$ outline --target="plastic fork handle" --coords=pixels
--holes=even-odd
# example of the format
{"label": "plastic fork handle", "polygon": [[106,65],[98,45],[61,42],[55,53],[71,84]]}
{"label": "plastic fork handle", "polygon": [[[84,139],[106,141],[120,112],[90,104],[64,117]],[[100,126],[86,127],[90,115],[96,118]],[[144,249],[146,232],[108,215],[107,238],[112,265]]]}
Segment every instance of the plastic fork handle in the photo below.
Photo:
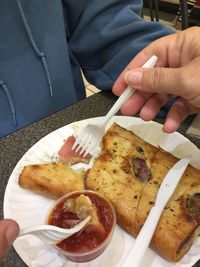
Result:
{"label": "plastic fork handle", "polygon": [[144,255],[146,250],[148,247],[153,235],[159,220],[163,210],[164,206],[157,206],[155,205],[150,211],[150,212],[142,228],[137,237],[135,242],[131,247],[128,252],[124,262],[123,263],[123,267],[139,267]]}
{"label": "plastic fork handle", "polygon": [[[116,114],[124,103],[134,94],[136,90],[134,88],[128,87],[125,90],[118,99],[113,106],[109,111],[105,117],[104,124],[105,126],[109,120]],[[154,67],[158,59],[158,57],[154,55],[141,67],[143,68],[147,68]]]}
{"label": "plastic fork handle", "polygon": [[48,224],[29,227],[25,229],[20,229],[20,233],[19,236],[21,236],[32,233],[42,231],[53,231],[58,232],[62,234],[73,234],[79,231],[91,220],[91,216],[89,214],[87,217],[72,228],[62,228],[52,225],[48,225]]}

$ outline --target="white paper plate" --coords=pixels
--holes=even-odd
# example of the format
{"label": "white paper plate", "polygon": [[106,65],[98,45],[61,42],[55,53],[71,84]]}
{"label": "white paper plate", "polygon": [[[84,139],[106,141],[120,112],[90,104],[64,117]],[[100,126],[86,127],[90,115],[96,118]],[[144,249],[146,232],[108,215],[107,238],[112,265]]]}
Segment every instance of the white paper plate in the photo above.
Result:
{"label": "white paper plate", "polygon": [[[89,122],[100,122],[103,117],[98,117],[73,123],[57,130],[44,137],[31,148],[25,154],[18,163],[12,173],[8,182],[5,194],[4,203],[4,214],[5,218],[12,218],[18,222],[21,227],[35,226],[43,223],[47,211],[52,203],[52,201],[39,195],[19,187],[18,182],[19,175],[24,166],[28,164],[41,163],[49,163],[63,143],[64,139],[85,125]],[[93,261],[86,263],[74,263],[60,256],[57,251],[50,246],[45,244],[34,236],[27,236],[19,238],[15,241],[14,246],[17,252],[22,259],[28,266],[37,267],[122,267],[122,263],[130,246],[135,241],[133,237],[123,231],[121,228],[117,227],[110,245],[102,255]],[[191,162],[194,167],[200,169],[200,152],[198,148],[182,135],[176,132],[170,135],[162,132],[162,125],[154,122],[144,122],[138,118],[117,116],[112,119],[122,126],[134,132],[147,141],[154,145],[158,145],[180,158],[189,154],[193,157]],[[158,256],[152,251],[149,248],[141,267],[190,267],[200,259],[200,238],[198,238],[190,250],[179,263],[170,263]],[[89,168],[84,164],[78,164],[75,168]]]}

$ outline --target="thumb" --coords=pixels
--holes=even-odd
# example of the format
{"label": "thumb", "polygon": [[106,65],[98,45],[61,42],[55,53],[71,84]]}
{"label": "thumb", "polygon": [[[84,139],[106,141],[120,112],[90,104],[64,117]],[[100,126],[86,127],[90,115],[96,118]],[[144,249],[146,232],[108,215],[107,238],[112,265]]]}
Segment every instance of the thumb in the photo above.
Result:
{"label": "thumb", "polygon": [[156,93],[164,93],[176,95],[176,93],[180,93],[178,89],[179,88],[179,83],[183,82],[180,76],[182,77],[181,73],[179,68],[169,68],[157,67],[155,68],[151,68],[147,69],[143,68],[131,70],[126,73],[124,78],[126,83],[130,86],[135,88],[136,89],[141,89],[142,91]]}
{"label": "thumb", "polygon": [[19,233],[19,228],[18,224],[14,221],[9,219],[5,219],[0,221],[0,260],[2,260],[5,256],[8,250],[18,235]]}

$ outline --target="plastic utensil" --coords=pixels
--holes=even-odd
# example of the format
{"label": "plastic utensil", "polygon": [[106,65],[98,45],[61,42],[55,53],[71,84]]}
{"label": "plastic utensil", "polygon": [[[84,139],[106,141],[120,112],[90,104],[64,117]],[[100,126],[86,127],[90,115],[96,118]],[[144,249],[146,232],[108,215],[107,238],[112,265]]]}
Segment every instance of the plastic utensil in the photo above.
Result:
{"label": "plastic utensil", "polygon": [[[109,111],[105,117],[103,123],[99,125],[95,124],[89,124],[84,127],[76,137],[76,140],[72,148],[73,151],[79,152],[80,156],[83,153],[85,157],[88,154],[94,155],[96,146],[98,146],[105,131],[105,129],[106,125],[111,118],[118,112],[121,107],[132,95],[135,91],[135,89],[130,87],[127,87]],[[149,68],[155,66],[156,63],[158,59],[154,54],[142,67],[145,68]]]}
{"label": "plastic utensil", "polygon": [[155,205],[151,209],[149,214],[141,230],[138,235],[134,244],[130,249],[124,262],[123,263],[123,267],[139,267],[140,265],[146,250],[148,247],[153,235],[161,215],[165,206],[169,200],[176,188],[182,176],[190,161],[190,159],[181,159],[171,168],[164,178],[162,183],[158,191],[156,198]]}
{"label": "plastic utensil", "polygon": [[74,234],[78,232],[90,221],[91,217],[90,215],[83,220],[72,228],[67,229],[58,227],[53,225],[43,225],[30,227],[25,229],[21,229],[20,232],[19,237],[24,235],[31,234],[35,235],[36,236],[43,241],[50,244],[54,244],[59,242],[64,239],[65,239]]}

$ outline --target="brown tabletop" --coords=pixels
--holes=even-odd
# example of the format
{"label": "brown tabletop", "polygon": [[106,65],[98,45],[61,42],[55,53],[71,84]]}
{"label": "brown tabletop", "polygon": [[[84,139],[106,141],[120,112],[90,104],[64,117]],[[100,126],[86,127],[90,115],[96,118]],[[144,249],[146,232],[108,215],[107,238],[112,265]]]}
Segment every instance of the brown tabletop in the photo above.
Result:
{"label": "brown tabletop", "polygon": [[[4,194],[7,182],[12,171],[17,163],[29,148],[35,144],[36,142],[49,133],[59,128],[75,121],[76,121],[92,117],[104,116],[116,100],[116,97],[109,92],[101,92],[90,97],[65,109],[50,116],[8,136],[0,139],[0,184],[1,182],[0,191],[0,199],[1,203],[0,214],[0,219],[4,218],[3,217],[3,202]],[[5,262],[5,266],[10,267],[24,267],[26,266],[20,258],[13,248],[11,248],[6,258]],[[184,135],[189,139],[200,149],[200,140],[196,138],[186,135],[186,131],[191,123],[194,117],[189,117],[182,125],[178,132]],[[200,261],[193,266],[195,267],[200,267]],[[162,123],[162,119],[156,121]]]}

